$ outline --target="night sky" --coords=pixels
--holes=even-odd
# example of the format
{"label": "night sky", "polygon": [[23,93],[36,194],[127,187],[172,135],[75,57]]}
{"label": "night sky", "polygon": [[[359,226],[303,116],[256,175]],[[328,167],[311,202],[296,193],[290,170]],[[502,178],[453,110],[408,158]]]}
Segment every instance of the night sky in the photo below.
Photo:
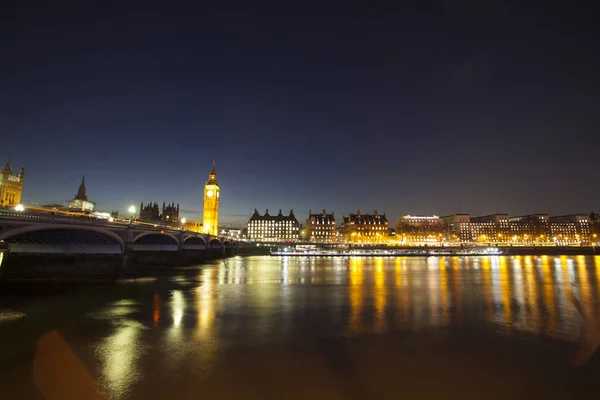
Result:
{"label": "night sky", "polygon": [[13,170],[26,166],[23,202],[63,202],[73,198],[84,173],[89,197],[101,210],[124,209],[141,201],[179,201],[185,218],[201,217],[202,189],[214,159],[222,192],[221,222],[240,226],[254,208],[288,212],[292,207],[299,219],[324,208],[339,214],[355,210],[387,212],[393,225],[401,214],[496,213],[587,213],[600,207],[598,126],[600,121],[600,48],[592,3],[466,0],[462,1],[417,2],[411,7],[395,5],[402,2],[344,2],[316,8],[283,8],[299,2],[280,2],[263,6],[253,2],[210,2],[222,7],[165,2],[153,7],[150,2],[103,2],[95,8],[84,1],[61,7],[16,0],[0,9],[0,155],[3,160],[12,152]]}

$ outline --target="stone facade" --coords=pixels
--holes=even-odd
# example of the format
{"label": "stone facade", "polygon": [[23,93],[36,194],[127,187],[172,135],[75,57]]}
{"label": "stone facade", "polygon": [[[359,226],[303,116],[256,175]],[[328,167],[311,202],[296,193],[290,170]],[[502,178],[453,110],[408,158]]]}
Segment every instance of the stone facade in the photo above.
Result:
{"label": "stone facade", "polygon": [[13,172],[10,166],[10,159],[5,165],[0,176],[0,207],[9,207],[19,205],[20,205],[24,179],[24,168],[22,167],[18,175],[13,175]]}

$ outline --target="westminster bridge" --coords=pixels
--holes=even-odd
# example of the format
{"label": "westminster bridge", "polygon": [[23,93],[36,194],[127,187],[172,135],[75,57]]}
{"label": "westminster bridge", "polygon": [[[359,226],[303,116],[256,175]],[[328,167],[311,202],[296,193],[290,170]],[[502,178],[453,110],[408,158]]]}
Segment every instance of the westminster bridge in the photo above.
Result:
{"label": "westminster bridge", "polygon": [[0,211],[0,279],[39,278],[107,278],[126,275],[141,266],[178,265],[193,265],[210,259],[221,258],[237,254],[241,244],[232,238],[221,237],[164,226],[124,220],[120,222],[73,216]]}

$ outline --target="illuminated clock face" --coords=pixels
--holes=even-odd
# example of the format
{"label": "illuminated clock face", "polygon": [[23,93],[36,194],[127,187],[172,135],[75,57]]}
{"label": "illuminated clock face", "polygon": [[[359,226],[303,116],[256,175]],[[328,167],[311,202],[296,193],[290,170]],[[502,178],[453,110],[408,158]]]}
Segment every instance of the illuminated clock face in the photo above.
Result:
{"label": "illuminated clock face", "polygon": [[209,198],[213,197],[214,193],[212,190],[208,190],[206,194]]}
{"label": "illuminated clock face", "polygon": [[218,190],[216,193],[216,197],[219,198],[220,197],[220,193]]}

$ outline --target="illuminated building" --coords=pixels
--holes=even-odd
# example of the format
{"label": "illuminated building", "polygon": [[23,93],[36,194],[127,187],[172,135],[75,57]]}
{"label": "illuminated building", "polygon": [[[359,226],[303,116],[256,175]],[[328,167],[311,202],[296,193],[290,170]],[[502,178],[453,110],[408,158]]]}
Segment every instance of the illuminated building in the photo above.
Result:
{"label": "illuminated building", "polygon": [[596,242],[600,241],[600,215],[597,214],[592,211],[589,217],[590,219],[590,229],[593,241]]}
{"label": "illuminated building", "polygon": [[472,240],[480,242],[500,242],[509,240],[511,236],[511,228],[508,214],[494,214],[492,215],[473,217],[470,218],[471,235]]}
{"label": "illuminated building", "polygon": [[442,217],[442,226],[447,238],[449,241],[468,242],[472,240],[471,230],[470,215],[468,214],[456,214],[448,216]]}
{"label": "illuminated building", "polygon": [[94,212],[95,208],[95,203],[87,200],[85,181],[85,177],[83,176],[80,186],[76,195],[73,200],[69,201],[67,207],[69,211],[76,212],[83,212],[90,213]]}
{"label": "illuminated building", "polygon": [[573,215],[556,216],[550,217],[550,224],[552,239],[556,244],[567,243],[585,243],[589,242],[591,234],[590,217],[584,214],[571,214]]}
{"label": "illuminated building", "polygon": [[327,214],[324,208],[321,213],[313,214],[309,209],[309,215],[306,221],[306,237],[309,241],[319,243],[326,243],[336,241],[336,222],[333,213]]}
{"label": "illuminated building", "polygon": [[548,214],[533,214],[524,216],[510,217],[509,221],[511,228],[511,240],[514,242],[522,242],[527,244],[551,237],[551,231]]}
{"label": "illuminated building", "polygon": [[21,201],[24,178],[24,167],[21,168],[18,176],[14,175],[10,166],[10,158],[4,166],[0,179],[0,207],[17,206]]}
{"label": "illuminated building", "polygon": [[144,207],[144,202],[140,202],[140,214],[139,219],[143,221],[154,222],[160,222],[161,224],[178,225],[180,221],[179,218],[179,204],[175,205],[175,203],[167,204],[163,201],[162,210],[162,214],[159,210],[158,203],[154,202],[147,203]]}
{"label": "illuminated building", "polygon": [[400,218],[397,224],[395,234],[398,240],[400,240],[404,243],[419,243],[436,242],[442,240],[442,222],[439,216],[434,215],[430,216],[419,216],[405,215]]}
{"label": "illuminated building", "polygon": [[379,242],[388,239],[388,221],[385,214],[381,215],[375,209],[373,214],[362,214],[358,209],[356,214],[351,213],[346,218],[344,215],[340,231],[344,240],[356,243],[375,242]]}
{"label": "illuminated building", "polygon": [[297,241],[299,238],[299,223],[294,214],[292,209],[287,217],[283,215],[281,209],[276,216],[270,216],[267,209],[263,216],[255,209],[248,222],[248,238],[252,240],[267,241]]}
{"label": "illuminated building", "polygon": [[218,211],[220,199],[220,189],[217,180],[214,163],[213,161],[212,169],[209,175],[209,178],[204,187],[204,199],[203,222],[203,232],[209,234],[216,236],[218,235]]}
{"label": "illuminated building", "polygon": [[185,230],[195,232],[202,232],[202,225],[199,221],[197,217],[195,220],[196,221],[189,221],[185,222],[184,227]]}
{"label": "illuminated building", "polygon": [[223,228],[222,230],[221,228],[221,233],[224,237],[225,236],[236,239],[240,239],[242,236],[242,230],[240,229],[227,228]]}

